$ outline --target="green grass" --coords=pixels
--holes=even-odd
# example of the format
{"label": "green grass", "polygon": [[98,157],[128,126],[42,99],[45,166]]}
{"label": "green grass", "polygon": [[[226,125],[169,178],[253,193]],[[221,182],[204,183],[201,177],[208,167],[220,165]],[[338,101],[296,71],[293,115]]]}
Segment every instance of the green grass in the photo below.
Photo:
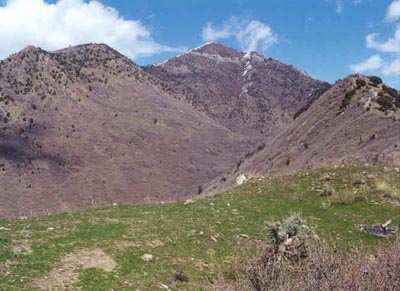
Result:
{"label": "green grass", "polygon": [[[84,290],[159,290],[159,283],[166,284],[172,290],[206,290],[208,284],[219,278],[223,272],[229,271],[235,255],[242,250],[243,241],[261,240],[265,238],[265,225],[267,221],[281,220],[294,212],[301,212],[309,225],[313,226],[320,237],[329,242],[337,242],[345,248],[358,247],[372,248],[384,240],[366,234],[358,230],[356,224],[381,223],[391,218],[399,224],[400,209],[398,205],[381,198],[383,194],[378,192],[373,181],[367,182],[368,198],[363,201],[357,201],[347,205],[334,204],[326,210],[320,205],[331,198],[321,196],[320,192],[327,183],[337,191],[356,191],[360,186],[351,185],[352,178],[372,174],[378,179],[384,176],[399,183],[400,175],[394,172],[388,173],[377,167],[348,167],[335,169],[323,169],[278,178],[256,179],[219,195],[198,200],[191,204],[179,203],[126,206],[92,210],[71,214],[63,214],[27,220],[2,220],[0,226],[9,230],[0,230],[0,290],[39,290],[32,287],[31,280],[42,276],[58,265],[65,255],[84,248],[100,248],[114,259],[118,266],[112,273],[93,269],[79,271],[79,280],[72,289],[79,287]],[[33,252],[26,254],[14,254],[11,247],[22,242],[30,246]],[[181,271],[189,277],[189,282],[179,282],[174,279],[174,274]],[[154,261],[145,263],[140,257],[146,253],[153,254]],[[327,182],[321,178],[329,172],[335,179]],[[246,234],[249,238],[238,238]]]}

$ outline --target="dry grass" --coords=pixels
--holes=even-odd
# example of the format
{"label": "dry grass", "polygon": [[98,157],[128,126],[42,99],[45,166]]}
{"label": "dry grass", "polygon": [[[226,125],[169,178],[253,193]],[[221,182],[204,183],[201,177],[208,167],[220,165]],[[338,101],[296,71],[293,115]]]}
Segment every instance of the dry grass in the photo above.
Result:
{"label": "dry grass", "polygon": [[369,194],[370,193],[369,188],[366,184],[363,184],[359,186],[359,188],[355,191],[354,196],[355,200],[358,201],[364,201],[368,198]]}
{"label": "dry grass", "polygon": [[349,205],[353,203],[356,199],[355,193],[350,190],[344,190],[342,191],[338,191],[333,194],[330,198],[331,203],[334,205]]}
{"label": "dry grass", "polygon": [[399,185],[395,186],[394,183],[395,185],[394,181],[388,181],[388,179],[379,179],[381,180],[376,180],[375,184],[378,191],[382,192],[384,197],[400,201],[400,190]]}
{"label": "dry grass", "polygon": [[365,184],[360,184],[357,189],[347,188],[340,191],[337,191],[332,194],[329,198],[329,203],[332,205],[349,205],[356,201],[364,201],[368,198],[370,191],[369,187]]}

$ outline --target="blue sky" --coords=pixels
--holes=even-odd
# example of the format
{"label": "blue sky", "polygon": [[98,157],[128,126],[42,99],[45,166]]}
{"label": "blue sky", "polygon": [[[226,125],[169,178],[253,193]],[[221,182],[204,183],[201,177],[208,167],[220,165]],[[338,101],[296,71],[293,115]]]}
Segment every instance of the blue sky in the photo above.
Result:
{"label": "blue sky", "polygon": [[[390,85],[400,88],[400,0],[217,0],[100,0],[96,1],[72,0],[51,1],[37,0],[9,0],[0,2],[0,39],[10,40],[0,54],[3,58],[27,44],[33,44],[49,50],[82,42],[105,42],[118,49],[142,65],[158,62],[171,57],[185,50],[198,46],[207,41],[215,41],[242,50],[255,49],[267,57],[272,57],[301,68],[317,78],[332,82],[354,72],[379,75]],[[18,23],[19,9],[25,9],[24,16]],[[5,31],[11,27],[12,33]],[[90,22],[85,19],[97,19]],[[45,37],[50,34],[51,40]]]}

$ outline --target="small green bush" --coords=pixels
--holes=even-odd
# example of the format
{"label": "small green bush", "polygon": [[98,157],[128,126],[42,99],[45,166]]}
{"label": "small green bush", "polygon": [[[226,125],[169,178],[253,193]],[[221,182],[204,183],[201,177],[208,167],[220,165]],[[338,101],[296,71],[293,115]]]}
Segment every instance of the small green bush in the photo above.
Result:
{"label": "small green bush", "polygon": [[356,91],[354,88],[353,90],[351,90],[346,92],[344,97],[342,101],[342,103],[340,107],[341,110],[345,108],[349,105],[350,105],[352,97],[355,95]]}
{"label": "small green bush", "polygon": [[366,86],[366,84],[367,84],[365,80],[361,79],[357,79],[356,81],[357,89],[361,89],[359,88]]}
{"label": "small green bush", "polygon": [[396,98],[400,96],[400,95],[397,90],[388,86],[384,85],[383,86],[383,92],[384,92],[393,97],[394,98]]}
{"label": "small green bush", "polygon": [[394,103],[394,99],[389,95],[385,94],[383,94],[377,99],[377,103],[385,110],[388,110],[393,108]]}
{"label": "small green bush", "polygon": [[383,83],[382,79],[380,77],[374,76],[370,76],[369,79],[371,83],[375,86],[376,86]]}
{"label": "small green bush", "polygon": [[355,95],[356,91],[355,89],[348,91],[345,93],[345,97],[346,99],[350,99]]}

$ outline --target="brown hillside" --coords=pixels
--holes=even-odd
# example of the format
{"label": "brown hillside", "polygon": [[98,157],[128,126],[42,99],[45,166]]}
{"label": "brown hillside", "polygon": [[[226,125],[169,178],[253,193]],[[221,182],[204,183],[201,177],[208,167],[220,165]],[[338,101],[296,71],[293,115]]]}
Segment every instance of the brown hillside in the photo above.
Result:
{"label": "brown hillside", "polygon": [[95,206],[148,201],[165,201],[196,196],[204,190],[210,181],[238,163],[248,151],[256,147],[255,142],[234,133],[194,109],[188,104],[177,99],[158,89],[157,81],[129,60],[105,45],[85,45],[54,52],[48,52],[30,46],[0,63],[0,217],[36,215],[60,211],[81,209]]}
{"label": "brown hillside", "polygon": [[172,93],[179,98],[186,100],[196,108],[231,130],[247,135],[259,135],[270,136],[283,128],[292,121],[295,114],[302,111],[311,102],[318,98],[322,92],[329,88],[329,84],[316,80],[304,72],[294,67],[270,58],[266,59],[260,54],[253,52],[247,54],[216,43],[210,43],[197,48],[162,63],[143,68],[148,72],[165,83],[164,90]]}
{"label": "brown hillside", "polygon": [[354,75],[340,81],[313,103],[309,109],[301,115],[285,130],[275,136],[272,140],[267,142],[265,149],[247,161],[242,168],[243,172],[263,174],[279,174],[321,166],[341,164],[364,163],[378,163],[398,167],[400,163],[400,94],[394,90],[378,82],[374,84],[374,78]]}

